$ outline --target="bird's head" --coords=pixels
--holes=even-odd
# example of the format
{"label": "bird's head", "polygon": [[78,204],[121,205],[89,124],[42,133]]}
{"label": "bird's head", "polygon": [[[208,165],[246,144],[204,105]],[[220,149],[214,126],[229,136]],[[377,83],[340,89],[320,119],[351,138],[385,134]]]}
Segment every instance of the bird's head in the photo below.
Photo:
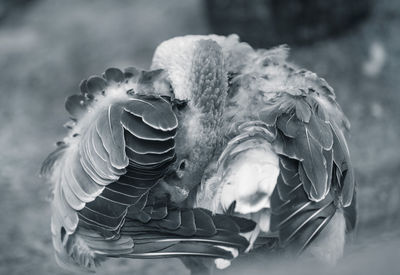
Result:
{"label": "bird's head", "polygon": [[178,117],[179,124],[176,139],[176,150],[177,160],[170,175],[165,178],[166,183],[179,191],[181,198],[174,198],[178,200],[183,199],[193,187],[199,183],[206,167],[211,160],[220,142],[221,136],[222,117],[227,91],[227,74],[224,68],[224,60],[221,47],[213,40],[195,36],[175,38],[163,43],[156,49],[152,65],[153,69],[165,69],[173,90],[174,109]]}

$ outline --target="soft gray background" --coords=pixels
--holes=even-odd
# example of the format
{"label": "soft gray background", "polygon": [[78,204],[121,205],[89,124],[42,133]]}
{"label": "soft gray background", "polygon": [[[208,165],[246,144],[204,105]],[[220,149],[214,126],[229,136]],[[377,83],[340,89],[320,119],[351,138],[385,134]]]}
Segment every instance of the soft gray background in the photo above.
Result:
{"label": "soft gray background", "polygon": [[[28,9],[20,10],[0,23],[0,274],[69,274],[57,267],[53,258],[49,226],[48,185],[38,178],[38,172],[41,162],[55,147],[53,143],[65,134],[62,124],[67,120],[67,114],[64,110],[64,100],[67,95],[78,92],[78,82],[91,74],[100,73],[110,66],[122,67],[132,65],[148,68],[153,51],[158,43],[173,36],[188,34],[206,34],[210,32],[204,14],[202,2],[198,0],[146,1],[78,1],[45,0],[35,2]],[[360,216],[359,235],[354,244],[348,248],[348,256],[338,267],[328,270],[333,274],[353,274],[366,272],[370,274],[398,274],[400,267],[400,198],[400,87],[400,2],[395,0],[378,1],[371,17],[361,25],[338,37],[322,41],[310,46],[292,49],[290,60],[320,74],[334,87],[341,105],[352,123],[352,134],[350,144],[359,184],[359,208]],[[98,274],[189,274],[178,260],[140,261],[110,260]],[[272,261],[262,258],[252,263],[250,271],[272,274],[310,273],[321,269],[308,263],[300,266],[276,260]],[[369,74],[368,66],[373,68]]]}

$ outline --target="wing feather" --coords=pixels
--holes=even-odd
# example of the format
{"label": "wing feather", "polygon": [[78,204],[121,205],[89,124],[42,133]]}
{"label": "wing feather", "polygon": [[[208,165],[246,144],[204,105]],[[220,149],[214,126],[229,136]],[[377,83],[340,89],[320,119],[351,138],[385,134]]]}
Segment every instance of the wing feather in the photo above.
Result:
{"label": "wing feather", "polygon": [[[74,193],[81,197],[82,201],[86,201],[82,198],[88,197],[86,198],[91,201],[101,193],[105,186],[100,185],[93,180],[83,169],[79,161],[78,155],[77,154],[69,167],[70,171],[68,177],[69,179],[68,184],[74,187]],[[68,166],[65,166],[67,172]]]}
{"label": "wing feather", "polygon": [[144,123],[141,117],[132,114],[124,111],[121,117],[121,122],[125,129],[126,129],[133,135],[138,138],[146,140],[165,140],[170,139],[174,137],[175,131],[164,131],[156,129]]}
{"label": "wing feather", "polygon": [[[168,204],[168,200],[161,203],[157,200],[155,187],[175,160],[175,137],[178,124],[177,118],[172,110],[171,103],[159,95],[144,95],[139,89],[154,90],[144,86],[152,84],[142,80],[145,73],[137,73],[130,70],[124,73],[112,67],[106,71],[103,77],[94,76],[80,84],[82,95],[73,96],[67,99],[66,106],[73,118],[70,135],[66,137],[64,146],[49,157],[43,169],[49,171],[52,180],[55,184],[53,205],[52,226],[53,242],[57,252],[57,260],[77,264],[89,269],[97,265],[103,256],[142,257],[192,255],[232,258],[232,253],[215,246],[222,245],[243,250],[249,242],[237,234],[251,230],[256,226],[252,222],[220,216],[214,216],[211,212],[200,209],[180,209]],[[156,250],[148,251],[159,243],[166,243]],[[228,221],[233,230],[222,224],[222,220]],[[140,242],[141,238],[150,240],[149,242]],[[138,86],[136,82],[139,78],[142,82]]]}
{"label": "wing feather", "polygon": [[141,139],[136,137],[132,134],[129,134],[125,133],[125,137],[127,144],[127,148],[128,148],[132,151],[139,154],[146,154],[150,153],[155,154],[162,154],[170,151],[174,149],[175,144],[173,140],[174,139],[168,139],[163,141],[155,140],[149,140]]}
{"label": "wing feather", "polygon": [[[145,101],[140,99],[131,101],[125,106],[125,110],[136,116],[142,117],[142,120],[148,125],[156,129],[164,131],[171,131],[177,128],[178,124],[177,118],[173,113],[169,112],[166,108],[168,106],[168,102],[164,100],[162,101],[157,100],[157,101],[150,98]],[[164,119],[159,119],[162,117]]]}
{"label": "wing feather", "polygon": [[[169,103],[160,97],[121,94],[121,97],[107,96],[109,85],[120,85],[122,72],[116,69],[108,69],[104,75],[110,83],[99,77],[92,77],[81,84],[82,95],[71,96],[66,102],[66,108],[77,121],[64,145],[46,160],[43,167],[43,172],[48,172],[55,185],[54,192],[52,225],[53,241],[61,259],[69,255],[80,263],[93,263],[82,244],[78,239],[82,237],[77,230],[78,226],[99,233],[102,239],[92,243],[86,242],[86,246],[98,252],[113,253],[132,252],[132,238],[125,242],[128,246],[117,249],[115,245],[122,245],[118,242],[107,242],[111,238],[116,238],[130,206],[142,209],[146,204],[149,192],[163,175],[170,164],[175,161],[174,144],[177,122]],[[126,153],[127,147],[136,149],[129,157]],[[72,242],[79,242],[79,250]],[[157,217],[164,217],[163,213],[159,212]],[[130,131],[138,136],[134,138]]]}
{"label": "wing feather", "polygon": [[111,165],[117,168],[121,169],[125,168],[128,164],[129,160],[126,155],[125,150],[125,142],[124,138],[122,125],[120,119],[122,113],[122,109],[120,104],[113,104],[108,106],[107,112],[103,112],[98,120],[96,125],[99,132],[98,132],[109,155]]}
{"label": "wing feather", "polygon": [[64,172],[60,179],[61,180],[60,184],[64,187],[63,188],[62,190],[65,197],[66,201],[69,205],[69,206],[75,210],[80,210],[85,206],[85,202],[84,202],[72,191],[68,182],[70,181],[66,178]]}
{"label": "wing feather", "polygon": [[[334,99],[333,91],[325,82],[310,73],[301,71],[293,75],[306,85],[310,84],[310,89],[306,87],[295,92],[279,92],[260,113],[259,118],[267,124],[275,128],[276,136],[273,142],[274,148],[280,157],[280,173],[277,184],[271,198],[272,215],[271,220],[271,230],[279,232],[280,240],[283,245],[292,245],[300,251],[304,250],[309,244],[323,229],[335,213],[338,207],[348,207],[354,199],[355,181],[347,144],[343,130],[337,125],[349,125]],[[355,215],[352,207],[348,214],[354,219]]]}
{"label": "wing feather", "polygon": [[144,154],[138,154],[128,148],[127,148],[126,152],[130,160],[140,165],[154,165],[164,163],[169,161],[174,158],[175,154],[173,150],[171,150],[163,154],[154,154],[150,153]]}
{"label": "wing feather", "polygon": [[[52,231],[59,258],[71,257],[77,263],[89,268],[97,264],[96,255],[135,257],[155,257],[153,248],[158,248],[157,256],[198,255],[231,258],[231,253],[215,247],[222,244],[244,250],[248,242],[237,233],[251,229],[255,225],[250,223],[240,226],[243,221],[232,220],[234,231],[222,226],[219,217],[212,217],[212,213],[199,209],[177,209],[156,201],[151,194],[153,188],[164,175],[168,168],[176,160],[174,138],[176,133],[177,121],[170,104],[160,98],[135,96],[124,101],[118,100],[107,105],[102,105],[95,115],[91,115],[91,122],[83,116],[82,121],[87,123],[85,130],[78,124],[82,131],[77,136],[73,136],[69,149],[56,163],[58,169],[53,171],[53,180],[57,181]],[[103,89],[101,81],[96,78],[91,78],[86,85],[92,94],[97,89]],[[109,79],[119,79],[118,72],[108,71]],[[149,238],[150,242],[140,243],[141,234]],[[205,243],[194,246],[193,242]],[[214,225],[219,222],[220,230]]]}

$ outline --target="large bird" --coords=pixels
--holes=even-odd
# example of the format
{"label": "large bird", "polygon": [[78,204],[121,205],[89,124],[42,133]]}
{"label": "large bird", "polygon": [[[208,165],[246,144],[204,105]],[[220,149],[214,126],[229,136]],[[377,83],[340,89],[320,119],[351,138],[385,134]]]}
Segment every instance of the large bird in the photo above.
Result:
{"label": "large bird", "polygon": [[162,43],[155,51],[151,71],[139,71],[132,67],[123,71],[113,68],[106,70],[102,77],[94,76],[81,83],[81,94],[69,97],[65,103],[72,119],[67,125],[70,130],[68,135],[45,161],[42,170],[54,184],[52,224],[53,242],[59,262],[91,269],[107,257],[124,257],[141,258],[190,256],[182,259],[194,271],[209,268],[202,261],[205,256],[215,260],[218,267],[225,267],[240,252],[251,252],[260,247],[272,245],[293,254],[305,252],[323,261],[334,263],[343,253],[346,232],[353,230],[356,222],[355,195],[355,182],[345,135],[349,127],[349,123],[335,100],[333,89],[314,73],[300,69],[286,61],[288,50],[283,46],[269,50],[255,50],[247,44],[240,42],[236,35],[224,36],[209,35],[177,37]]}

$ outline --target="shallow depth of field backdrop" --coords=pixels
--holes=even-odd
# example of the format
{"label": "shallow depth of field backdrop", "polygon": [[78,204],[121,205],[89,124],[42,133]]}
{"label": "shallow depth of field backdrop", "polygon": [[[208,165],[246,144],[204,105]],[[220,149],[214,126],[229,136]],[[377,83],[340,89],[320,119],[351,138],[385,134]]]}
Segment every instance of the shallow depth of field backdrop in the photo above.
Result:
{"label": "shallow depth of field backdrop", "polygon": [[[110,66],[124,67],[131,65],[148,68],[154,48],[162,41],[174,36],[188,34],[206,34],[210,32],[202,0],[146,1],[83,1],[37,0],[22,8],[10,6],[20,1],[0,1],[0,230],[0,274],[70,274],[58,267],[54,261],[50,232],[49,186],[37,176],[41,162],[55,147],[54,143],[66,133],[62,125],[67,119],[64,103],[65,96],[79,92],[78,85],[81,79],[103,71]],[[335,90],[339,101],[352,124],[350,144],[359,187],[359,232],[354,244],[348,247],[347,256],[336,268],[320,273],[345,274],[398,274],[400,267],[400,52],[400,2],[395,0],[377,1],[369,19],[339,36],[329,38],[310,45],[292,47],[290,60],[317,73],[328,81]],[[97,274],[189,274],[178,260],[116,260],[108,261]],[[261,267],[264,274],[308,274],[323,268],[309,264],[295,265],[282,261],[259,258],[247,267],[257,275]],[[236,268],[239,275],[244,266]]]}

